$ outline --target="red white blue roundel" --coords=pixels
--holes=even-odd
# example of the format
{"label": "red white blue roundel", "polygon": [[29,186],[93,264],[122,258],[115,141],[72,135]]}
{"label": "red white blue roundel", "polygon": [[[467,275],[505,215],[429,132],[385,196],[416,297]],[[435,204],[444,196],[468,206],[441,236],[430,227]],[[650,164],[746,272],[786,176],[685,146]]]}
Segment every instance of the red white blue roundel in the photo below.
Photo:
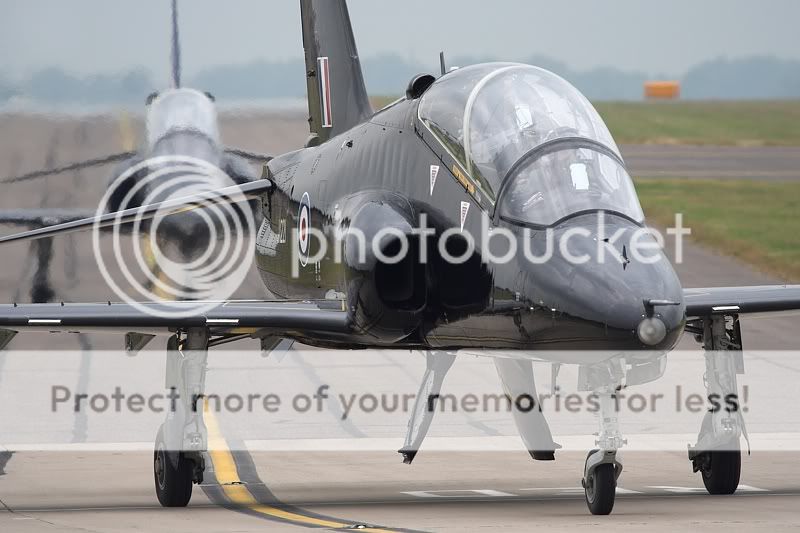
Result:
{"label": "red white blue roundel", "polygon": [[310,211],[311,207],[309,194],[307,192],[303,194],[300,204],[298,216],[297,235],[297,239],[300,256],[300,261],[302,266],[306,266],[308,260],[310,237]]}

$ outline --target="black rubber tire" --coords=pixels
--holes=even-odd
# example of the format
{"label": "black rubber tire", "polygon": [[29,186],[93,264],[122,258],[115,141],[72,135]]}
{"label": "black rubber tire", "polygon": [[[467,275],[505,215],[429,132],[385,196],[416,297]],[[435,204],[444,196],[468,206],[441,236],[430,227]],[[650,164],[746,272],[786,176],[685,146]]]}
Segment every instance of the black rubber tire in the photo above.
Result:
{"label": "black rubber tire", "polygon": [[[154,452],[154,479],[156,492],[159,503],[164,507],[186,507],[191,499],[192,491],[193,463],[180,452],[166,450],[163,434],[163,428],[159,428],[156,440]],[[176,464],[173,464],[173,459],[177,456]]]}
{"label": "black rubber tire", "polygon": [[737,489],[739,484],[741,471],[741,450],[721,450],[708,452],[708,468],[701,470],[703,483],[709,494],[716,495],[726,495],[733,494]]}
{"label": "black rubber tire", "polygon": [[[738,441],[725,449],[706,452],[707,456],[707,462],[701,470],[701,476],[705,487],[708,493],[714,495],[726,495],[733,494],[738,487],[741,473],[741,453]],[[711,431],[712,417],[711,413],[706,413],[702,423],[700,436],[706,431]]]}
{"label": "black rubber tire", "polygon": [[611,513],[614,507],[616,490],[616,478],[614,465],[609,463],[605,463],[597,466],[590,477],[585,480],[585,499],[588,507],[592,515],[607,515]]}

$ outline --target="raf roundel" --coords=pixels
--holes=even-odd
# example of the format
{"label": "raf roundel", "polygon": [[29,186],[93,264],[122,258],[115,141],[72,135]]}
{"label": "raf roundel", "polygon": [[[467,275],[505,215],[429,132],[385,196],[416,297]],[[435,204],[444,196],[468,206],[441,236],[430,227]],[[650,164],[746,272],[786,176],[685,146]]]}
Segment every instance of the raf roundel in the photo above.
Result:
{"label": "raf roundel", "polygon": [[298,214],[297,235],[298,248],[300,253],[300,261],[303,266],[307,266],[308,258],[310,235],[310,197],[307,192],[303,194],[301,201]]}

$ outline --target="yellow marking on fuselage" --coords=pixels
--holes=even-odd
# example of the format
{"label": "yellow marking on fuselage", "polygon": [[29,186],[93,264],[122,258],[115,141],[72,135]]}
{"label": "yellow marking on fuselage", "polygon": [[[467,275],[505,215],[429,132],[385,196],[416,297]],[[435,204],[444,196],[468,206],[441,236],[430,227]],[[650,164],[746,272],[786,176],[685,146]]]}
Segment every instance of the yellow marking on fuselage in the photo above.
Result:
{"label": "yellow marking on fuselage", "polygon": [[[227,499],[232,503],[246,508],[257,513],[295,523],[299,525],[316,526],[339,529],[344,528],[351,528],[354,524],[308,516],[269,505],[259,503],[248,490],[246,485],[241,482],[235,460],[219,427],[216,417],[206,401],[204,408],[204,419],[207,430],[209,454],[213,463],[215,475]],[[365,528],[358,530],[372,532],[387,532],[391,530],[379,528]]]}
{"label": "yellow marking on fuselage", "polygon": [[452,169],[453,174],[463,187],[468,191],[470,195],[475,195],[475,187],[456,163],[453,162]]}

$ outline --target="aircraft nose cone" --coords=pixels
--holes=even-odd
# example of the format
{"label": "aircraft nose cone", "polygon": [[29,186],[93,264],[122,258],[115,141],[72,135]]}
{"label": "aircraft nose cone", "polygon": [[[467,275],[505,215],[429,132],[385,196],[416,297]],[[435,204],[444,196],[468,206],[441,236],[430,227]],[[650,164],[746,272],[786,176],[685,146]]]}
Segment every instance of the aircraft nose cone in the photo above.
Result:
{"label": "aircraft nose cone", "polygon": [[[600,231],[592,216],[578,217],[568,224],[552,230],[552,258],[542,264],[531,264],[526,269],[524,294],[531,302],[553,310],[585,325],[586,330],[607,339],[617,339],[644,348],[660,349],[675,343],[683,327],[685,311],[680,283],[668,259],[659,251],[649,249],[637,254],[632,247],[655,241],[652,236],[645,234],[643,229],[629,221],[618,219],[606,220],[604,230]],[[545,232],[538,232],[530,237],[532,249],[544,253],[547,245]],[[575,233],[576,227],[586,230],[580,235]],[[568,237],[570,231],[575,237]]]}

